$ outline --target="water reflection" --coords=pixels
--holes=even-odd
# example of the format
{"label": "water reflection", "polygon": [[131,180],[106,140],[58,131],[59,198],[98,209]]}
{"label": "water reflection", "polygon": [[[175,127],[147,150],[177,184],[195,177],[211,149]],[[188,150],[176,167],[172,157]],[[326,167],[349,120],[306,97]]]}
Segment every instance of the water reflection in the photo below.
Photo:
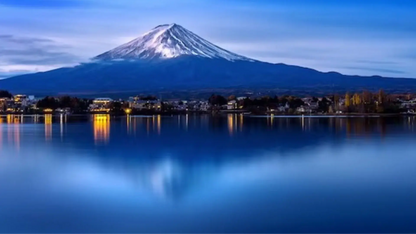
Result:
{"label": "water reflection", "polygon": [[[20,149],[20,137],[21,139],[20,132],[20,125],[23,120],[23,116],[19,115],[8,115],[6,116],[7,130],[7,144],[14,145],[17,151],[18,150]],[[3,143],[3,136],[4,128],[1,129],[0,138],[0,145],[4,144]],[[4,121],[1,117],[0,124],[3,125]]]}
{"label": "water reflection", "polygon": [[[165,125],[169,128],[173,126],[181,130],[190,130],[207,127],[212,130],[219,129],[223,129],[225,124],[229,136],[234,136],[241,135],[246,130],[250,130],[254,126],[270,129],[274,131],[282,131],[289,128],[299,128],[302,132],[313,131],[324,128],[349,137],[356,136],[365,136],[377,134],[383,137],[391,131],[402,126],[406,129],[411,131],[415,130],[416,117],[378,118],[364,118],[358,117],[354,118],[340,117],[336,118],[314,117],[301,116],[297,117],[284,117],[271,115],[263,117],[253,117],[235,114],[229,114],[224,118],[219,117],[213,118],[206,115],[160,116],[162,115],[146,116],[111,117],[107,114],[98,114],[92,116],[93,122],[93,137],[96,142],[108,143],[110,136],[110,127],[111,123],[110,119],[114,119],[115,122],[122,122],[125,126],[126,131],[130,134],[137,135],[144,127],[145,131],[149,136],[154,134],[161,135]],[[0,124],[8,124],[12,136],[14,131],[12,126],[15,124],[30,123],[41,123],[45,125],[45,135],[48,140],[52,137],[52,127],[54,120],[60,124],[60,133],[64,135],[64,126],[69,121],[85,121],[64,115],[60,115],[54,116],[50,114],[46,114],[42,116],[36,115],[31,116],[15,115],[9,115],[1,116],[0,120]]]}
{"label": "water reflection", "polygon": [[130,115],[127,115],[126,118],[126,122],[127,132],[130,136],[131,132],[131,119],[132,119]]}
{"label": "water reflection", "polygon": [[52,118],[53,118],[52,114],[45,114],[44,117],[45,134],[45,139],[46,141],[50,141],[52,138]]}
{"label": "water reflection", "polygon": [[229,135],[232,136],[234,131],[234,115],[232,114],[228,114],[227,119],[228,127]]}
{"label": "water reflection", "polygon": [[[399,230],[411,233],[416,206],[411,200],[416,194],[414,179],[415,151],[411,146],[415,143],[415,118],[312,118],[308,117],[284,118],[277,116],[253,117],[233,114],[222,117],[192,115],[184,116],[140,116],[118,117],[106,115],[97,115],[85,117],[53,115],[40,116],[41,120],[36,124],[36,117],[0,116],[0,232],[140,232],[304,232],[311,229],[315,232],[374,232]],[[59,123],[61,138],[52,136],[52,125],[57,132]],[[309,225],[298,225],[301,221]],[[33,191],[28,197],[27,191]],[[44,136],[49,139],[46,144]]]}
{"label": "water reflection", "polygon": [[161,133],[161,115],[157,115],[157,130],[159,136]]}
{"label": "water reflection", "polygon": [[[244,115],[242,114],[228,114],[227,117],[227,124],[228,128],[229,136],[233,136],[236,131],[242,132],[244,127]],[[267,124],[269,124],[269,118],[267,118]]]}
{"label": "water reflection", "polygon": [[64,133],[64,123],[66,123],[66,121],[67,115],[60,114],[59,122],[60,124],[60,134],[61,140],[62,140]]}
{"label": "water reflection", "polygon": [[93,124],[94,138],[95,144],[106,144],[109,142],[110,136],[110,115],[106,114],[98,114],[92,116],[93,120]]}

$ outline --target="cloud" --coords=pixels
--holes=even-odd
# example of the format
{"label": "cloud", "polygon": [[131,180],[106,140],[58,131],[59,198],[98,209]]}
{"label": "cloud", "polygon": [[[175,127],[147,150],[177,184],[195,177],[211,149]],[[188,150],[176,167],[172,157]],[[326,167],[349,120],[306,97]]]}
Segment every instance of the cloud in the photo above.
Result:
{"label": "cloud", "polygon": [[85,6],[86,3],[87,5],[87,1],[83,0],[1,0],[0,5],[11,7],[26,8],[65,8],[72,7]]}
{"label": "cloud", "polygon": [[49,43],[53,42],[52,40],[40,38],[21,37],[16,37],[12,35],[0,35],[0,41],[9,42],[9,43],[28,44],[45,43]]}
{"label": "cloud", "polygon": [[0,69],[0,79],[2,79],[10,77],[24,74],[30,73],[34,72],[31,70],[18,70],[20,69],[15,70],[11,69],[13,70],[8,70],[8,71]]}
{"label": "cloud", "polygon": [[362,67],[358,66],[357,67],[351,66],[347,66],[343,68],[345,68],[351,70],[367,71],[380,73],[384,73],[399,74],[406,74],[405,72],[398,70],[391,69],[377,68]]}
{"label": "cloud", "polygon": [[24,51],[20,50],[16,50],[0,49],[0,53],[8,58],[2,61],[0,58],[0,63],[7,64],[37,65],[35,64],[48,65],[64,64],[75,63],[80,61],[77,57],[70,54],[64,52],[60,52],[48,51],[47,49],[37,48],[30,48]]}
{"label": "cloud", "polygon": [[16,69],[16,67],[29,67],[35,70],[39,67],[52,66],[59,66],[75,64],[81,60],[78,57],[64,51],[71,47],[60,44],[50,39],[44,38],[22,37],[11,35],[0,35],[0,54],[2,55],[0,58],[0,64],[2,68],[0,76],[9,76],[17,73],[21,74],[29,71],[25,69]]}

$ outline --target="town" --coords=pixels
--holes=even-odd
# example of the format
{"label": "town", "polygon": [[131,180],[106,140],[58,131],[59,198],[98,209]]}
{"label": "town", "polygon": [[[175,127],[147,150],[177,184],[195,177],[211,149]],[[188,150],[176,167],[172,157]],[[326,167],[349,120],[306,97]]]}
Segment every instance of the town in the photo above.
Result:
{"label": "town", "polygon": [[7,91],[0,91],[0,113],[13,114],[40,114],[44,113],[77,114],[95,113],[124,114],[169,114],[195,112],[200,113],[212,113],[216,114],[225,113],[257,114],[306,115],[330,114],[334,115],[341,114],[407,114],[411,115],[416,114],[416,94],[398,94],[390,95],[381,90],[376,93],[365,91],[361,93],[338,95],[329,95],[322,97],[315,97],[275,96],[245,96],[237,97],[233,95],[226,97],[214,94],[206,100],[183,100],[179,99],[163,100],[154,96],[137,96],[126,99],[113,99],[106,97],[90,99],[66,96],[56,97],[46,97],[38,98],[32,95],[17,94],[13,95]]}

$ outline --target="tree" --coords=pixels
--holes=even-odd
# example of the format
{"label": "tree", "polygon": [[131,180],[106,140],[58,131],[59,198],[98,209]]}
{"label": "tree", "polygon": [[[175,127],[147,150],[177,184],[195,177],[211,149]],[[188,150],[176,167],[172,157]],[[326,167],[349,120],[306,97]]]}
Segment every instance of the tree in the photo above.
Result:
{"label": "tree", "polygon": [[214,94],[208,99],[210,100],[208,100],[211,105],[216,106],[221,106],[227,104],[227,100],[223,96]]}
{"label": "tree", "polygon": [[348,107],[351,105],[351,98],[349,93],[347,92],[345,96],[345,106]]}
{"label": "tree", "polygon": [[155,96],[147,95],[149,96],[140,97],[140,100],[149,101],[153,101],[157,100],[157,97]]}
{"label": "tree", "polygon": [[373,98],[372,99],[372,95],[371,92],[370,92],[366,90],[364,92],[363,90],[362,97],[362,101],[364,104],[368,104],[371,103]]}
{"label": "tree", "polygon": [[386,95],[382,89],[380,89],[378,93],[378,100],[379,104],[383,104],[386,100]]}
{"label": "tree", "polygon": [[337,106],[339,105],[340,98],[338,94],[335,94],[333,97],[334,104]]}
{"label": "tree", "polygon": [[379,104],[379,106],[378,104],[376,109],[377,113],[384,113],[385,109],[384,109],[383,105]]}
{"label": "tree", "polygon": [[329,106],[328,111],[329,115],[330,114],[336,113],[335,112],[332,106]]}
{"label": "tree", "polygon": [[318,110],[322,111],[323,112],[328,112],[329,108],[329,107],[331,103],[326,97],[324,97],[321,99],[322,100],[318,102]]}
{"label": "tree", "polygon": [[60,104],[60,108],[69,108],[71,107],[71,103],[72,101],[70,96],[62,96],[64,97],[60,97],[59,100]]}
{"label": "tree", "polygon": [[39,100],[37,103],[37,107],[40,108],[45,108],[55,109],[59,108],[60,104],[58,100],[53,97],[50,97],[48,96],[43,99]]}
{"label": "tree", "polygon": [[5,90],[0,90],[0,98],[12,98],[13,96],[11,93]]}
{"label": "tree", "polygon": [[289,97],[287,102],[288,102],[290,108],[295,109],[299,107],[300,107],[305,104],[301,99],[293,97],[294,96],[291,96]]}
{"label": "tree", "polygon": [[359,94],[355,93],[353,97],[353,105],[356,106],[360,105],[361,103],[361,99]]}
{"label": "tree", "polygon": [[332,111],[335,112],[339,110],[340,106],[340,96],[337,94],[336,93],[333,97],[333,102]]}
{"label": "tree", "polygon": [[228,97],[228,101],[236,100],[236,96],[235,95],[231,95]]}

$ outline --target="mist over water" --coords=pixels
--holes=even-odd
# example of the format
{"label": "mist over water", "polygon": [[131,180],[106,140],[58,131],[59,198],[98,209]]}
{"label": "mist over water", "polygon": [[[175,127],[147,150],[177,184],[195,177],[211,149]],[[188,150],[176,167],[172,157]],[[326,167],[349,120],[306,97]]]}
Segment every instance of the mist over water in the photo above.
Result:
{"label": "mist over water", "polygon": [[0,117],[0,232],[416,232],[414,221],[416,214],[416,148],[416,118],[365,118],[253,117],[238,115],[215,117],[204,115],[114,117],[107,115],[81,116],[9,116]]}

